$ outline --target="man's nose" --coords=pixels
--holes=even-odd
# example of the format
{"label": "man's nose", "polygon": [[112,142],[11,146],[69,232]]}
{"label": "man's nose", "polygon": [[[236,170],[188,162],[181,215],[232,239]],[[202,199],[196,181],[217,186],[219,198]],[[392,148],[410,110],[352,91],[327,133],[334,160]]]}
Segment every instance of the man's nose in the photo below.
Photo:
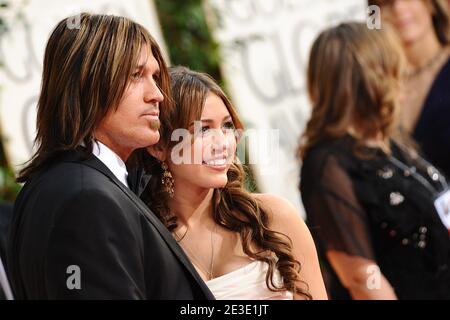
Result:
{"label": "man's nose", "polygon": [[149,79],[146,84],[145,88],[144,97],[144,101],[150,103],[159,103],[163,101],[164,97],[159,86],[156,81],[152,80],[154,79]]}

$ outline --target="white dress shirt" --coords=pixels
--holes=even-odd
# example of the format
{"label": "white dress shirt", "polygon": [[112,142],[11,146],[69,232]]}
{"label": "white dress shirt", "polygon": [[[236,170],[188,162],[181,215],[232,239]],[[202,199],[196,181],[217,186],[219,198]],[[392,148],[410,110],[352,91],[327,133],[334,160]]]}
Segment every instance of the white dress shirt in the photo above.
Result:
{"label": "white dress shirt", "polygon": [[128,173],[124,162],[118,155],[105,145],[99,141],[93,141],[93,154],[104,164],[108,167],[108,168],[117,178],[120,181],[127,187],[129,187],[127,181]]}

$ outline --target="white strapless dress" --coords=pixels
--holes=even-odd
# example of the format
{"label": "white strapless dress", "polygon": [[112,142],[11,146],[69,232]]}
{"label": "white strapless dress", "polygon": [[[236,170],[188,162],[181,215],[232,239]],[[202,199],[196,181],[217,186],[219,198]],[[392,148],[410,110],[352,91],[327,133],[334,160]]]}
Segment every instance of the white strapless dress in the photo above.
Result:
{"label": "white strapless dress", "polygon": [[[274,292],[268,289],[266,282],[266,275],[268,268],[268,264],[264,262],[256,260],[241,268],[208,281],[206,283],[209,288],[217,300],[292,300],[293,296],[292,292],[285,291],[281,292]],[[281,277],[278,269],[274,274],[274,283],[276,284],[281,283]]]}

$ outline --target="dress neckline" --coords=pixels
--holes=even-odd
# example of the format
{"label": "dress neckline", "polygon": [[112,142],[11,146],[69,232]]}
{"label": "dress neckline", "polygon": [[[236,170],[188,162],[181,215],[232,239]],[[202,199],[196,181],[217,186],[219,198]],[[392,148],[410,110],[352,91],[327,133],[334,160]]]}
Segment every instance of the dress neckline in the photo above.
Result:
{"label": "dress neckline", "polygon": [[255,260],[244,266],[232,271],[222,275],[214,278],[205,282],[207,284],[211,284],[216,282],[217,281],[222,280],[225,278],[227,278],[236,275],[237,273],[244,272],[255,264],[262,261],[256,260]]}
{"label": "dress neckline", "polygon": [[439,84],[447,77],[450,70],[450,54],[446,61],[441,67],[438,71],[434,79],[433,80],[428,92],[425,97],[422,106],[421,110],[418,115],[416,122],[412,128],[411,135],[417,140],[420,130],[424,130],[423,125],[424,127],[424,120],[427,116],[429,112],[431,112],[430,108],[434,106],[431,103],[433,97],[439,89]]}

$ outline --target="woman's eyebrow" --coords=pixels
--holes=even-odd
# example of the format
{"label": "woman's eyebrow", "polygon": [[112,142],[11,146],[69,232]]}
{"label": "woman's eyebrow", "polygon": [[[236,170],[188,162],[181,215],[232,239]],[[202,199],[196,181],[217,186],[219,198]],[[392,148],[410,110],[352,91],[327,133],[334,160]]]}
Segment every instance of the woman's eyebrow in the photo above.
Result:
{"label": "woman's eyebrow", "polygon": [[[214,122],[214,120],[210,119],[202,119],[199,121],[210,123],[210,122]],[[224,117],[222,121],[222,122],[227,120],[231,119],[231,115],[228,115]]]}
{"label": "woman's eyebrow", "polygon": [[[201,119],[199,120],[195,120],[197,121],[199,121],[203,123],[212,123],[215,121],[211,119]],[[228,115],[223,118],[222,122],[224,122],[231,119],[232,118],[231,115]],[[188,126],[190,127],[194,126],[195,121],[194,122],[193,122]]]}

